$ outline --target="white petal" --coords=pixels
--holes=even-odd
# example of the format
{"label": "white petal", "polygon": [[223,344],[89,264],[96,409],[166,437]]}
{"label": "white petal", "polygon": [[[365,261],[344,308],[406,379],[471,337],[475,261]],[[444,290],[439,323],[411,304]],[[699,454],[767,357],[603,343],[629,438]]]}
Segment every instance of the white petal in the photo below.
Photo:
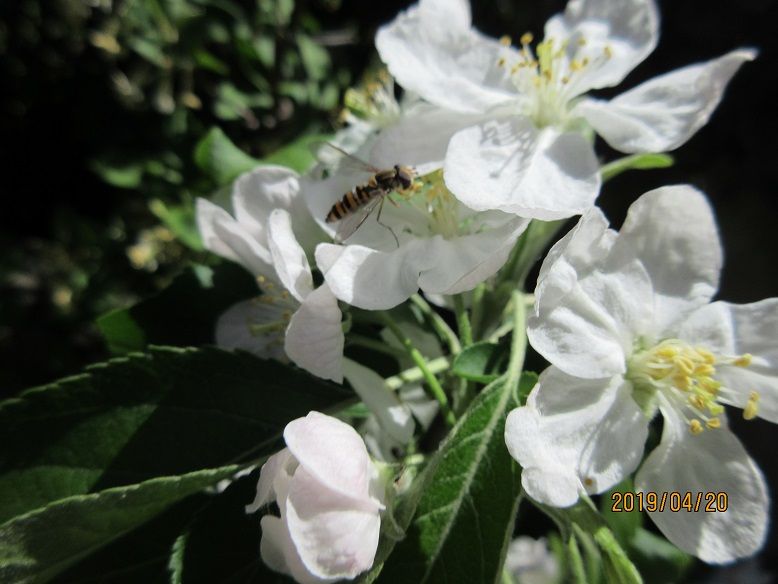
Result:
{"label": "white petal", "polygon": [[528,220],[516,217],[503,222],[503,225],[493,225],[482,231],[474,228],[474,234],[447,239],[439,236],[423,240],[418,247],[421,253],[431,260],[429,267],[419,273],[418,284],[425,293],[436,294],[456,294],[473,289],[478,284],[495,274],[504,264],[518,238],[528,225]]}
{"label": "white petal", "polygon": [[327,285],[325,283],[308,295],[298,309],[292,316],[286,331],[284,347],[287,356],[300,367],[319,377],[341,383],[343,378],[343,359],[344,337],[341,321],[341,313],[336,299]]}
{"label": "white petal", "polygon": [[273,484],[278,474],[284,472],[284,468],[291,458],[291,454],[288,448],[284,448],[283,450],[269,457],[262,467],[258,481],[255,498],[253,502],[245,507],[246,513],[253,513],[271,501],[275,499],[276,495],[273,488]]}
{"label": "white petal", "polygon": [[[291,309],[288,305],[277,303],[265,303],[258,298],[240,302],[232,306],[219,317],[216,326],[215,338],[217,346],[227,349],[239,349],[247,351],[264,358],[271,358],[279,360],[286,360],[283,348],[284,313]],[[278,328],[274,331],[256,333],[251,329],[256,325],[264,325],[278,322]]]}
{"label": "white petal", "polygon": [[576,109],[613,148],[625,152],[660,152],[672,150],[682,145],[707,122],[720,101],[728,83],[743,63],[754,59],[757,53],[752,50],[737,50],[717,59],[683,68],[650,80],[608,102],[596,100],[587,100],[578,105]]}
{"label": "white petal", "polygon": [[591,207],[598,194],[600,183],[599,166],[590,143],[579,133],[560,133],[552,128],[537,130],[528,118],[514,117],[493,120],[461,130],[450,141],[444,168],[444,176],[447,186],[462,203],[475,210],[496,209],[526,217],[548,220],[563,218],[582,213]]}
{"label": "white petal", "polygon": [[[556,15],[547,22],[545,30],[545,39],[555,38],[557,46],[566,40],[568,60],[576,59],[579,63],[587,59],[588,65],[571,77],[569,92],[573,95],[578,95],[588,90],[614,86],[621,82],[631,70],[652,52],[658,40],[659,26],[658,11],[654,0],[629,0],[616,2],[609,0],[570,0],[564,13]],[[610,56],[606,58],[606,50]]]}
{"label": "white petal", "polygon": [[617,483],[634,470],[640,462],[648,430],[648,422],[631,396],[631,385],[618,376],[608,379],[585,380],[569,376],[550,366],[541,376],[537,385],[532,391],[525,406],[512,411],[506,420],[505,441],[511,455],[522,467],[522,485],[532,498],[542,503],[560,507],[572,506],[578,499],[580,490],[599,494]]}
{"label": "white petal", "polygon": [[282,209],[276,209],[270,214],[267,227],[268,231],[268,243],[274,267],[279,279],[286,289],[300,302],[313,290],[313,281],[310,267],[305,252],[298,242],[292,229],[291,217],[288,212]]}
{"label": "white petal", "polygon": [[[605,262],[600,266],[583,267],[584,271],[576,272],[577,263],[569,263],[564,253],[546,272],[537,289],[534,315],[528,319],[528,337],[533,347],[553,364],[569,374],[592,379],[625,373],[627,359],[640,332],[650,326],[652,315],[652,292],[650,280],[643,266],[636,260],[612,268]],[[567,247],[572,256],[577,250],[577,243],[574,237]],[[589,241],[584,241],[584,248],[588,247]]]}
{"label": "white petal", "polygon": [[[703,493],[703,502],[699,512],[671,511],[669,499],[663,512],[648,513],[665,536],[678,547],[708,563],[721,564],[754,554],[764,544],[768,518],[768,499],[765,483],[761,473],[735,436],[725,427],[706,431],[694,436],[674,411],[662,407],[665,421],[661,444],[649,456],[637,474],[635,487],[638,491],[662,493],[691,492],[695,500],[697,493]],[[704,512],[705,493],[726,493],[728,507],[726,511]]]}
{"label": "white petal", "polygon": [[413,435],[415,426],[410,409],[399,401],[397,397],[385,384],[383,378],[373,371],[349,359],[344,359],[344,374],[349,383],[371,412],[377,416],[383,430],[394,440],[402,444],[407,444]]}
{"label": "white petal", "polygon": [[311,574],[303,564],[295,548],[290,535],[288,527],[283,520],[271,515],[265,515],[261,520],[262,539],[260,543],[260,551],[262,559],[268,567],[277,572],[290,575],[300,584],[320,584],[324,582],[333,582],[337,579],[324,580]]}
{"label": "white petal", "polygon": [[497,65],[503,47],[497,41],[487,38],[470,28],[470,12],[467,0],[422,0],[419,4],[402,13],[391,23],[381,28],[376,37],[376,47],[382,60],[386,63],[393,77],[406,89],[414,92],[433,104],[464,113],[481,113],[494,106],[511,100],[516,93],[505,70]]}
{"label": "white petal", "polygon": [[356,505],[353,500],[326,488],[311,474],[301,467],[293,477],[286,507],[286,517],[292,541],[305,567],[312,573],[321,578],[353,578],[371,567],[375,558],[380,528],[380,519],[377,508],[370,509]]}
{"label": "white petal", "polygon": [[747,368],[717,363],[715,376],[729,391],[720,398],[726,403],[742,408],[746,405],[752,391],[756,391],[759,395],[757,416],[778,424],[778,299],[773,298],[750,304],[738,305],[717,301],[696,311],[684,323],[678,337],[688,342],[703,346],[721,354],[734,356],[746,353],[753,355],[752,363]]}
{"label": "white petal", "polygon": [[305,417],[294,420],[287,425],[284,431],[284,438],[287,446],[298,461],[301,467],[315,477],[317,481],[331,490],[356,500],[367,499],[369,484],[368,468],[369,460],[363,440],[352,427],[333,417],[312,411]]}
{"label": "white petal", "polygon": [[370,162],[378,168],[390,168],[396,164],[410,165],[415,167],[420,176],[442,168],[450,138],[458,131],[481,120],[482,116],[467,115],[425,104],[409,115],[405,115],[394,125],[382,131],[377,137],[371,151]]}
{"label": "white petal", "polygon": [[637,259],[644,265],[650,276],[655,295],[655,334],[660,337],[676,332],[672,328],[673,323],[683,318],[691,311],[708,302],[717,289],[723,258],[716,222],[710,204],[701,192],[688,185],[677,185],[654,190],[644,194],[632,204],[613,249],[615,262],[628,262]]}
{"label": "white petal", "polygon": [[270,214],[274,209],[285,209],[291,214],[299,240],[307,250],[311,250],[316,243],[321,240],[322,234],[311,217],[300,194],[299,176],[293,170],[280,166],[262,166],[242,175],[235,181],[232,191],[232,204],[236,219],[254,238],[266,247],[267,243],[266,225]]}
{"label": "white petal", "polygon": [[196,205],[197,225],[206,249],[224,258],[237,262],[250,271],[255,275],[269,275],[273,274],[269,250],[258,242],[245,228],[223,209],[204,199],[198,197]]}
{"label": "white petal", "polygon": [[416,240],[411,240],[392,252],[383,252],[359,245],[342,246],[329,244],[320,244],[316,249],[316,261],[333,293],[342,301],[366,310],[378,310],[391,308],[403,302],[418,290],[419,263],[428,264],[417,252],[419,248]]}

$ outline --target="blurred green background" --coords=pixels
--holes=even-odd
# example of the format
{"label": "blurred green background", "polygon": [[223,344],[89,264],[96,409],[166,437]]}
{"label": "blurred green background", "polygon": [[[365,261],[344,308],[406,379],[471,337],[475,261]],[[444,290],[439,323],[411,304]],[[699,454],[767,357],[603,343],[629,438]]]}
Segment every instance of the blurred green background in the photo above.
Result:
{"label": "blurred green background", "polygon": [[[377,62],[372,42],[376,30],[409,1],[310,0],[14,0],[0,3],[0,304],[0,397],[78,371],[85,365],[109,355],[93,320],[110,309],[126,306],[163,288],[188,261],[206,257],[175,237],[176,227],[191,220],[191,200],[220,186],[218,169],[196,157],[197,146],[215,126],[247,154],[260,159],[301,136],[332,132],[336,127],[343,92]],[[637,194],[664,184],[690,182],[708,192],[719,218],[727,259],[720,296],[732,301],[747,302],[778,295],[778,162],[778,60],[775,53],[778,4],[775,0],[742,0],[736,3],[664,2],[660,2],[663,25],[659,48],[625,81],[628,86],[683,65],[715,57],[741,45],[759,48],[761,57],[738,73],[711,122],[677,152],[675,168],[624,175],[607,184],[599,202],[617,226]],[[473,11],[477,27],[496,36],[532,31],[538,36],[547,17],[565,6],[561,0],[475,0]],[[778,486],[778,469],[769,445],[774,441],[775,428],[759,421],[738,428],[774,488]],[[773,570],[778,549],[773,538],[763,557]],[[601,144],[605,157],[616,156]]]}

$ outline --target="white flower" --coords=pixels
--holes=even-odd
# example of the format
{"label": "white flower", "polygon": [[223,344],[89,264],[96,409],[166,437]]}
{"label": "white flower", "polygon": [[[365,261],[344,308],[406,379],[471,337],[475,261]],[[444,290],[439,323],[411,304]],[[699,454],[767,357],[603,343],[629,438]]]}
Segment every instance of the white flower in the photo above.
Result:
{"label": "white flower", "polygon": [[[351,305],[370,310],[387,309],[402,303],[419,289],[432,294],[454,294],[471,289],[500,269],[519,236],[527,226],[528,220],[497,211],[477,212],[466,207],[451,195],[437,172],[419,180],[421,188],[418,192],[384,201],[380,213],[380,225],[377,209],[347,241],[348,245],[320,244],[316,249],[316,262],[335,296]],[[334,234],[333,225],[324,223],[328,210],[349,191],[367,182],[372,173],[345,166],[325,179],[304,179],[304,193],[313,215],[330,234]],[[425,153],[407,150],[402,140],[384,140],[380,148],[366,148],[357,155],[369,157],[367,162],[380,169],[393,167],[398,164],[420,167],[425,160],[435,167],[436,150],[441,161],[445,143],[430,144]]]}
{"label": "white flower", "polygon": [[[581,97],[589,90],[615,86],[656,47],[658,35],[658,14],[653,0],[570,0],[565,12],[550,19],[545,26],[545,39],[532,50],[532,35],[524,34],[517,49],[481,35],[471,27],[470,9],[466,0],[423,0],[380,30],[376,39],[377,51],[399,83],[434,105],[459,113],[464,125],[451,139],[445,157],[445,183],[465,205],[476,210],[497,209],[543,220],[559,219],[583,212],[592,206],[600,187],[599,166],[585,128],[591,127],[616,149],[626,152],[661,152],[679,147],[705,124],[721,98],[727,83],[743,62],[754,59],[754,50],[738,50],[706,63],[689,66],[648,81],[609,101]],[[423,143],[428,137],[420,132],[415,141]]]}
{"label": "white flower", "polygon": [[704,196],[690,186],[672,186],[646,193],[633,204],[619,234],[609,229],[602,212],[592,208],[550,252],[541,269],[536,292],[535,311],[528,324],[529,342],[553,365],[542,373],[525,406],[510,413],[504,433],[509,452],[523,466],[522,485],[534,499],[556,507],[575,504],[580,492],[601,493],[619,482],[640,465],[651,418],[658,412],[665,418],[660,445],[645,459],[635,478],[636,490],[645,493],[727,493],[727,512],[672,512],[669,507],[649,514],[665,535],[677,546],[709,563],[725,563],[754,553],[763,543],[767,526],[768,498],[762,474],[728,427],[723,405],[740,407],[746,420],[757,416],[778,423],[778,298],[745,305],[709,301],[717,289],[723,256],[714,217]]}
{"label": "white flower", "polygon": [[352,578],[372,567],[379,539],[383,493],[378,471],[368,456],[364,443],[354,429],[339,420],[317,412],[310,412],[308,416],[290,422],[283,431],[287,448],[269,458],[262,467],[255,501],[245,509],[250,513],[273,501],[278,505],[280,516],[266,515],[261,519],[262,535],[260,550],[263,561],[273,570],[290,575],[301,584],[336,581],[345,578]]}
{"label": "white flower", "polygon": [[537,540],[527,536],[520,536],[512,541],[508,548],[504,569],[517,584],[554,584],[560,580],[560,567],[556,558],[549,549],[546,541],[543,537]]}
{"label": "white flower", "polygon": [[[217,324],[216,339],[219,346],[244,349],[264,357],[283,359],[285,355],[301,367],[320,377],[342,382],[342,358],[344,339],[341,324],[341,313],[336,299],[326,284],[315,289],[305,249],[311,249],[321,234],[300,197],[298,177],[293,171],[282,167],[266,166],[241,176],[234,185],[232,195],[233,215],[205,199],[197,200],[197,222],[205,247],[218,255],[241,264],[257,278],[262,296],[235,304],[221,316]],[[296,234],[300,236],[304,246],[299,243]]]}

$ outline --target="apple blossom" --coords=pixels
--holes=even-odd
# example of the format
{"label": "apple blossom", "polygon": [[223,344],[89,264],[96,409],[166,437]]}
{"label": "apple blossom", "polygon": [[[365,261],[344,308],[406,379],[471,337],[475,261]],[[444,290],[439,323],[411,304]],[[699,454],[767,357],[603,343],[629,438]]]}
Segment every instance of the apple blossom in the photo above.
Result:
{"label": "apple blossom", "polygon": [[[377,210],[347,240],[347,245],[321,244],[315,249],[316,261],[334,295],[351,305],[370,310],[387,309],[402,303],[419,289],[432,294],[453,294],[468,290],[495,273],[504,263],[518,237],[526,228],[528,220],[497,211],[476,212],[466,207],[453,197],[444,184],[438,171],[422,178],[418,192],[382,202],[380,225]],[[334,236],[332,225],[324,222],[328,209],[348,191],[368,180],[371,172],[343,165],[327,178],[308,177],[303,180],[305,196],[313,215],[324,229]],[[430,145],[425,159],[414,159],[415,152],[406,151],[402,142],[384,141],[380,149],[367,147],[356,154],[369,156],[367,162],[378,168],[392,168],[396,163],[419,167],[426,159],[434,168],[435,148],[441,153],[445,144]]]}
{"label": "apple blossom", "polygon": [[507,551],[504,570],[516,584],[556,584],[560,582],[561,572],[558,560],[550,550],[545,538],[536,539],[526,536],[520,536],[511,541]]}
{"label": "apple blossom", "polygon": [[[512,47],[508,36],[501,43],[472,29],[470,10],[467,0],[422,0],[379,31],[375,42],[381,57],[399,83],[431,104],[459,114],[460,128],[451,135],[445,157],[445,182],[457,198],[473,210],[496,209],[542,220],[559,219],[584,212],[592,206],[600,187],[599,166],[588,134],[591,127],[614,148],[625,152],[662,152],[682,146],[707,121],[720,100],[726,85],[742,63],[754,59],[755,50],[740,49],[708,62],[685,67],[642,84],[609,101],[584,97],[585,92],[617,85],[654,50],[658,37],[658,15],[654,0],[570,0],[564,13],[552,17],[545,26],[545,39],[532,50],[533,35],[522,34],[519,48]],[[420,149],[429,139],[427,132],[420,132],[406,145],[409,150]]]}
{"label": "apple blossom", "polygon": [[724,563],[755,553],[765,540],[769,497],[760,471],[727,426],[724,405],[742,408],[746,420],[757,416],[778,423],[778,298],[744,305],[710,301],[718,286],[722,254],[714,216],[704,196],[690,186],[671,186],[646,193],[633,204],[619,234],[610,229],[598,208],[586,213],[575,228],[554,246],[542,266],[537,285],[534,315],[528,320],[528,340],[552,365],[542,373],[525,406],[509,413],[504,439],[512,456],[523,466],[522,483],[528,495],[543,503],[563,507],[575,504],[581,492],[600,493],[620,482],[640,465],[651,419],[660,412],[664,422],[661,442],[645,460],[634,478],[638,492],[727,493],[728,509],[724,512],[672,512],[669,507],[648,513],[671,542],[709,563]]}
{"label": "apple blossom", "polygon": [[281,516],[265,515],[261,520],[262,535],[260,550],[263,561],[273,570],[290,575],[299,583],[333,582],[345,578],[351,579],[372,567],[378,544],[384,486],[377,468],[368,455],[364,442],[352,427],[332,417],[313,411],[305,417],[289,422],[284,431],[285,449],[270,457],[261,469],[255,500],[245,510],[252,513],[275,500]]}
{"label": "apple blossom", "polygon": [[[314,290],[311,270],[306,254],[321,233],[313,221],[299,195],[299,183],[297,173],[282,167],[269,166],[259,168],[240,177],[233,187],[232,204],[234,216],[206,199],[197,200],[197,223],[206,249],[242,265],[256,277],[262,294],[256,298],[238,303],[226,311],[217,322],[216,341],[220,346],[247,350],[264,357],[280,359],[287,357],[303,368],[318,376],[340,382],[342,378],[342,358],[344,339],[341,324],[341,314],[337,301],[326,284]],[[304,244],[297,241],[298,232]]]}

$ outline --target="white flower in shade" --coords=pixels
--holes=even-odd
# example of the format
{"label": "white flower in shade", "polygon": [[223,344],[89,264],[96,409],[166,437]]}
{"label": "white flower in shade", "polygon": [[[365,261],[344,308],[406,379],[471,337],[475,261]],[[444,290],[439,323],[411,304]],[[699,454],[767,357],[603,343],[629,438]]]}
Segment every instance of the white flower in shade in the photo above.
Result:
{"label": "white flower in shade", "polygon": [[537,540],[527,536],[520,536],[512,541],[508,548],[504,569],[516,584],[555,584],[560,581],[560,568],[558,560],[549,549],[546,540],[542,538]]}
{"label": "white flower in shade", "polygon": [[[218,255],[241,264],[256,277],[262,294],[256,298],[238,303],[226,311],[217,322],[216,339],[218,346],[244,349],[261,356],[279,359],[289,358],[299,366],[320,377],[341,382],[344,338],[341,323],[341,313],[336,299],[326,284],[314,289],[311,269],[305,254],[322,235],[299,196],[299,183],[297,174],[286,168],[269,166],[260,168],[242,176],[235,183],[232,194],[232,214],[205,199],[197,200],[197,222],[205,247]],[[297,241],[296,233],[304,244]]]}
{"label": "white flower in shade", "polygon": [[[388,196],[383,202],[346,241],[347,245],[321,244],[316,248],[316,262],[335,296],[351,305],[370,310],[385,309],[398,305],[420,289],[430,294],[454,294],[471,289],[500,269],[520,234],[527,228],[528,220],[498,211],[478,212],[468,208],[450,194],[438,171],[418,179],[419,191]],[[348,192],[368,181],[372,172],[346,164],[326,178],[303,178],[304,194],[313,215],[327,232],[334,236],[338,224],[324,223],[328,210]],[[367,147],[356,154],[367,158],[366,162],[379,169],[392,168],[397,164],[414,166],[418,169],[439,167],[446,143],[431,143],[425,153],[407,150],[402,140],[385,140],[374,148]]]}
{"label": "white flower in shade", "polygon": [[[564,13],[556,15],[546,23],[544,40],[532,48],[532,34],[522,35],[519,48],[511,47],[507,37],[500,43],[473,30],[467,0],[422,0],[379,31],[375,41],[379,54],[399,83],[434,105],[459,113],[462,127],[451,137],[445,157],[445,182],[457,198],[474,210],[497,209],[543,220],[558,219],[581,213],[592,206],[600,187],[599,167],[587,129],[592,128],[614,148],[624,152],[658,152],[671,150],[683,144],[710,118],[727,84],[743,62],[754,59],[754,50],[737,50],[705,63],[689,66],[646,82],[607,102],[583,96],[588,91],[617,85],[655,48],[658,37],[658,14],[653,0],[570,0]],[[429,136],[420,131],[408,149],[420,148]]]}
{"label": "white flower in shade", "polygon": [[636,490],[647,493],[725,492],[729,500],[726,512],[672,512],[669,507],[649,514],[663,533],[677,546],[709,563],[723,563],[755,553],[765,540],[769,501],[762,474],[728,427],[723,406],[741,407],[746,420],[757,416],[778,423],[778,298],[745,305],[709,301],[718,287],[722,253],[714,217],[705,197],[690,186],[671,186],[646,193],[633,204],[619,234],[609,228],[601,211],[592,208],[550,252],[539,273],[534,314],[527,323],[531,345],[553,364],[541,376],[525,405],[509,414],[504,438],[512,456],[523,466],[522,483],[529,496],[553,506],[572,506],[582,492],[601,493],[621,481],[640,465],[651,419],[660,412],[664,422],[660,445],[646,458],[635,477]]}
{"label": "white flower in shade", "polygon": [[369,457],[363,441],[352,427],[336,419],[317,412],[310,412],[308,416],[289,422],[284,431],[285,449],[269,458],[261,470],[255,501],[245,509],[250,513],[273,501],[278,505],[280,516],[266,515],[261,520],[262,536],[260,548],[262,559],[273,570],[290,575],[301,584],[336,581],[345,578],[352,579],[372,566],[378,544],[384,487],[376,467]]}

